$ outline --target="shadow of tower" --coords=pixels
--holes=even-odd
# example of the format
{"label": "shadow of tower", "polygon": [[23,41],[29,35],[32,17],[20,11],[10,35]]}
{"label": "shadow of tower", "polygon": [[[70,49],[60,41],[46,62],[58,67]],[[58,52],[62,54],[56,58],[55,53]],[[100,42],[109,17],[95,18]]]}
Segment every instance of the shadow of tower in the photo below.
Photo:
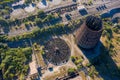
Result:
{"label": "shadow of tower", "polygon": [[115,62],[112,58],[110,54],[109,53],[109,52],[101,42],[100,42],[96,45],[97,46],[93,48],[88,50],[89,49],[86,49],[79,47],[83,53],[89,61],[91,64],[89,67],[93,65],[98,73],[100,73],[98,75],[102,78],[104,79],[102,80],[120,80],[120,71],[117,66]]}
{"label": "shadow of tower", "polygon": [[120,80],[120,71],[117,66],[116,64],[109,53],[109,52],[105,46],[100,42],[100,38],[102,33],[102,21],[101,19],[94,16],[88,16],[86,19],[86,20],[80,28],[77,33],[76,38],[77,43],[82,52],[89,61],[92,64],[88,67],[93,66],[94,66],[98,73],[99,73],[98,76],[98,77],[102,77],[103,79],[104,80]]}

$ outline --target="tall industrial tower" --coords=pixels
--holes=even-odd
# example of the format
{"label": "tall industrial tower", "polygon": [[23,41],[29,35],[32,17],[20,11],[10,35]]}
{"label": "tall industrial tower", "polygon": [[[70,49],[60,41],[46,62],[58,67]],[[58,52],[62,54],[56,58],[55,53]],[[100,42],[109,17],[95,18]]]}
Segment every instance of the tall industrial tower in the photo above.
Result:
{"label": "tall industrial tower", "polygon": [[76,39],[78,46],[79,46],[86,49],[94,48],[99,41],[102,33],[102,20],[99,18],[95,16],[88,16],[85,21],[82,25],[78,30],[77,34],[76,35]]}

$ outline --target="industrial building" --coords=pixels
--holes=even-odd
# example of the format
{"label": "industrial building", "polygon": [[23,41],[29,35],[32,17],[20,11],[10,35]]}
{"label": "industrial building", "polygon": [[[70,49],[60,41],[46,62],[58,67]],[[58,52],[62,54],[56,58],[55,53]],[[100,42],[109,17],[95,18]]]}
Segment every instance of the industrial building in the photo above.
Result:
{"label": "industrial building", "polygon": [[60,65],[65,63],[68,62],[69,58],[70,58],[70,54],[71,52],[69,47],[65,41],[59,38],[56,38],[52,39],[46,42],[45,45],[44,49],[45,53],[45,56],[48,62],[53,64],[56,65]]}
{"label": "industrial building", "polygon": [[76,34],[76,41],[78,45],[79,46],[86,49],[94,48],[99,41],[103,30],[102,29],[102,20],[99,18],[95,16],[91,16],[93,15],[86,17],[86,19],[79,29],[78,30]]}

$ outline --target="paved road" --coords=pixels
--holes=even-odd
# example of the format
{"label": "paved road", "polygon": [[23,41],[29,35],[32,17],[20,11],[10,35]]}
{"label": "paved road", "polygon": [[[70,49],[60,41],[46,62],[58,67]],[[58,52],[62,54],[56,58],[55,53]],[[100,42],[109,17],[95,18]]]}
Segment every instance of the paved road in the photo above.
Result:
{"label": "paved road", "polygon": [[[117,1],[112,0],[110,1],[106,1],[102,2],[99,4],[95,4],[91,6],[87,7],[87,10],[88,14],[100,14],[111,10],[112,9],[116,8],[120,8],[120,0],[115,0]],[[76,11],[66,12],[66,13],[61,15],[63,19],[64,20],[60,23],[68,23],[69,21],[65,18],[65,14],[68,13],[68,14],[72,14],[71,19],[74,20],[80,19],[81,18],[86,16],[79,15],[81,14],[77,11],[79,10],[74,10]],[[66,6],[72,4],[76,4],[73,2],[74,3],[70,2],[69,4],[64,4],[57,6],[53,8],[51,8],[45,9],[45,12],[50,11],[51,9],[51,11],[56,8],[63,7],[61,6]],[[101,5],[106,5],[107,9],[102,10],[98,11],[96,8],[100,6],[103,6]],[[9,36],[12,36],[13,34],[13,36],[18,34],[13,32],[11,33],[7,33],[12,35]],[[30,30],[26,31],[24,32],[27,32],[32,31]],[[18,35],[20,34],[19,32]],[[22,33],[24,33],[23,31]]]}
{"label": "paved road", "polygon": [[64,3],[56,6],[44,9],[44,12],[47,12],[57,9],[67,6],[72,5],[77,3],[73,2],[67,2],[69,3]]}
{"label": "paved road", "polygon": [[[115,8],[120,8],[120,0],[113,1],[113,0],[110,2],[105,2],[95,5],[92,6],[87,9],[87,11],[89,15],[92,14],[90,15],[95,14],[101,14],[105,12],[107,12]],[[72,20],[80,19],[81,18],[86,16],[79,15],[81,14],[77,11],[79,10],[74,10],[76,11],[70,13],[73,15],[72,17],[71,15]],[[103,10],[98,11],[96,8],[100,6],[103,6],[101,5],[106,5],[107,8]],[[66,19],[63,20],[64,23],[69,21]],[[64,19],[64,14],[62,15],[63,17]],[[74,14],[72,14],[72,13],[73,13]]]}
{"label": "paved road", "polygon": [[[91,14],[102,13],[109,10],[116,8],[120,8],[120,0],[116,0],[118,1],[114,1],[107,3],[99,4],[92,7],[93,8],[88,8],[88,13]],[[98,12],[96,8],[102,5],[106,4],[104,5],[106,5],[107,9],[99,11]]]}

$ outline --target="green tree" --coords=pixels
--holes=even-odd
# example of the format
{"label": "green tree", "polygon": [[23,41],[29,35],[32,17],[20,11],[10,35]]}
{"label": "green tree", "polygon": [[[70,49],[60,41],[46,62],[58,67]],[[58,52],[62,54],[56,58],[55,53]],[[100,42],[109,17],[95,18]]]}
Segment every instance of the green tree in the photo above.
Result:
{"label": "green tree", "polygon": [[10,49],[12,48],[7,48],[5,51],[4,48],[1,48],[0,51],[1,51],[0,56],[2,59],[2,61],[0,65],[0,69],[1,69],[3,74],[3,78],[6,80],[12,80],[13,78],[13,77],[17,76],[18,77],[22,74],[26,75],[29,67],[28,64],[31,59],[31,56],[32,52],[31,48],[27,47],[29,48],[16,48]]}
{"label": "green tree", "polygon": [[42,20],[40,18],[36,18],[35,21],[37,25],[41,25],[42,24]]}
{"label": "green tree", "polygon": [[76,69],[74,68],[69,68],[68,71],[68,75],[71,75],[75,73]]}
{"label": "green tree", "polygon": [[46,14],[44,13],[45,12],[40,10],[37,15],[37,17],[42,19],[46,17]]}
{"label": "green tree", "polygon": [[4,27],[8,27],[8,21],[2,18],[0,18],[0,25]]}

